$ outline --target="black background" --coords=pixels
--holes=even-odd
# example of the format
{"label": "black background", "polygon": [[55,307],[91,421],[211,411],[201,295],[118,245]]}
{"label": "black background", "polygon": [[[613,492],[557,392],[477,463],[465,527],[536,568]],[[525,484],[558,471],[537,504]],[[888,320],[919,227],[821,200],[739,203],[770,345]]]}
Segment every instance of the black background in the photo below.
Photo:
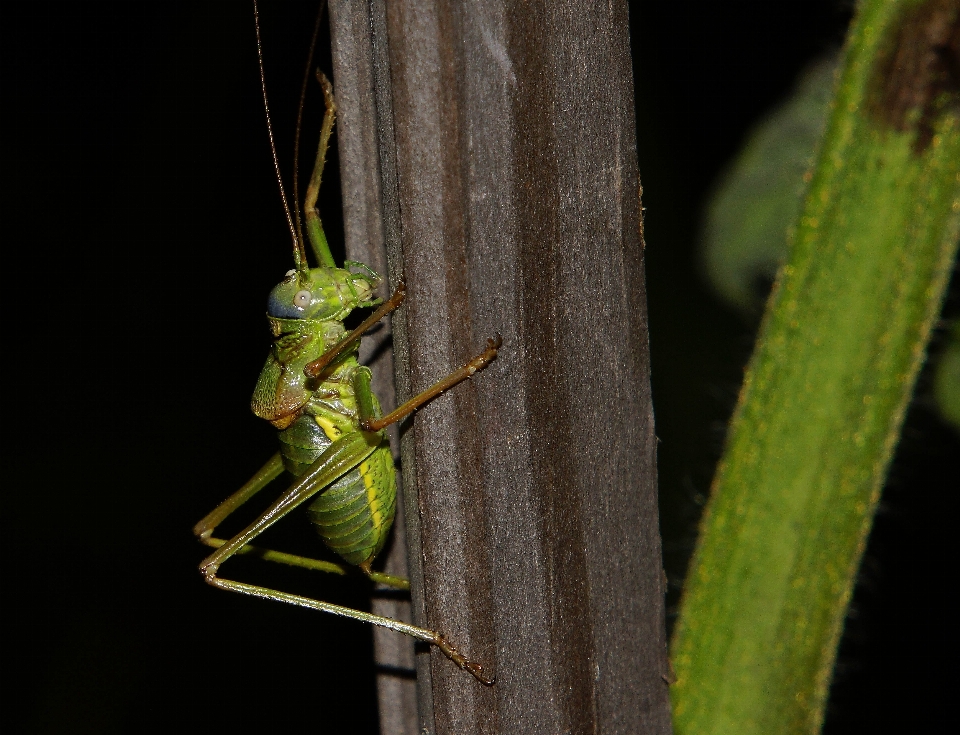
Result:
{"label": "black background", "polygon": [[[245,3],[145,3],[5,5],[3,30],[6,334],[6,434],[16,436],[4,466],[4,653],[7,732],[76,733],[326,730],[377,731],[369,629],[359,624],[220,593],[205,586],[194,569],[203,554],[189,528],[275,450],[271,428],[250,416],[247,401],[266,352],[264,297],[291,261],[264,131],[251,8]],[[774,3],[636,2],[630,7],[637,88],[640,168],[645,194],[653,382],[658,435],[665,562],[675,597],[756,327],[716,301],[697,273],[695,251],[699,213],[711,183],[734,154],[750,126],[787,94],[804,65],[841,42],[851,8],[834,0]],[[938,674],[946,637],[947,498],[957,485],[959,442],[931,407],[929,370],[924,372],[892,470],[845,632],[826,723],[828,733],[915,730],[946,722],[945,682]],[[294,108],[316,5],[284,2],[262,8],[268,83],[282,158],[290,159]],[[354,606],[367,604],[365,584],[317,579],[238,561],[235,574]],[[292,519],[273,536],[284,549],[314,551],[309,531]],[[337,232],[337,182],[326,177],[323,209],[329,232]],[[303,145],[310,156],[320,103],[312,100]]]}

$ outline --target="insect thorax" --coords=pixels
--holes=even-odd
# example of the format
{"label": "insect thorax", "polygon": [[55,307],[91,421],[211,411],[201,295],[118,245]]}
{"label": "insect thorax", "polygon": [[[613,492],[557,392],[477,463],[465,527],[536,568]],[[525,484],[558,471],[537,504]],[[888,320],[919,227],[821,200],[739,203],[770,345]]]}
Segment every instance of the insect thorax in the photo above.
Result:
{"label": "insect thorax", "polygon": [[[260,375],[251,400],[251,408],[255,415],[269,421],[278,429],[285,429],[300,415],[315,394],[322,395],[325,390],[348,391],[352,398],[351,372],[356,369],[356,349],[349,349],[332,364],[326,374],[318,379],[308,378],[304,372],[306,366],[343,338],[345,331],[342,322],[267,317],[275,340]],[[328,381],[332,386],[323,387]]]}

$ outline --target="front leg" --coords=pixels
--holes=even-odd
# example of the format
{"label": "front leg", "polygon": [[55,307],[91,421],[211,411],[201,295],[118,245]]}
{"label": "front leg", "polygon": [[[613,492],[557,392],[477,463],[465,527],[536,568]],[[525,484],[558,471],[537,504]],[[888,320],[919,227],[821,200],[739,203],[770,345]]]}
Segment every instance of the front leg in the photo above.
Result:
{"label": "front leg", "polygon": [[378,309],[342,340],[328,350],[317,359],[307,364],[304,369],[304,373],[307,377],[314,378],[320,377],[337,356],[360,340],[366,331],[401,305],[405,298],[406,291],[404,281],[399,281],[393,294],[389,300],[380,305]]}

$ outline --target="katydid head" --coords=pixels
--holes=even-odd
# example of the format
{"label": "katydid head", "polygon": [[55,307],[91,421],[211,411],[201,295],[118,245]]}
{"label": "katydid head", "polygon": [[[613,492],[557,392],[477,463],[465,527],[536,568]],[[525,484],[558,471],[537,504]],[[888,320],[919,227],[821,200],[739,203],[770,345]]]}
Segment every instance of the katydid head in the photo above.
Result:
{"label": "katydid head", "polygon": [[[282,282],[271,291],[268,301],[268,315],[275,318],[298,319],[322,321],[343,321],[354,309],[373,306],[381,302],[372,293],[381,279],[365,266],[362,272],[353,272],[348,269],[320,267],[304,270],[290,269]],[[352,267],[358,264],[346,263]]]}

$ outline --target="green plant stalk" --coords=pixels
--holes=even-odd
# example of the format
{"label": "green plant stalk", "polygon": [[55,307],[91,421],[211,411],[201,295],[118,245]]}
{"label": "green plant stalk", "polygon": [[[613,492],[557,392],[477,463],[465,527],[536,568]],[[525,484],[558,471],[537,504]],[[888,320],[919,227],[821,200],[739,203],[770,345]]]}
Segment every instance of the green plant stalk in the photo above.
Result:
{"label": "green plant stalk", "polygon": [[792,733],[819,732],[845,614],[886,472],[943,297],[960,233],[960,126],[957,91],[944,86],[928,62],[931,41],[957,30],[956,1],[864,0],[851,30],[827,130],[786,266],[780,272],[747,374],[704,518],[671,649],[677,680],[671,692],[677,733]]}

